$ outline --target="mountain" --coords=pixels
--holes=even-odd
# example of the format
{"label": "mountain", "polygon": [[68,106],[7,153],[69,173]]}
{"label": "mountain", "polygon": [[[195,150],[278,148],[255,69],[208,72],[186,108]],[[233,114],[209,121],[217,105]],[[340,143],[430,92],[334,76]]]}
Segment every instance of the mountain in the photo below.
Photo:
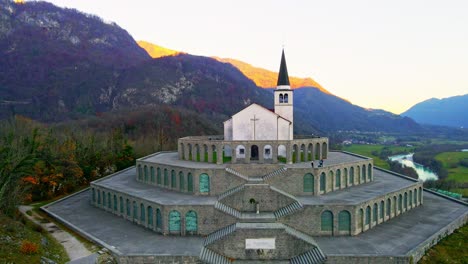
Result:
{"label": "mountain", "polygon": [[143,41],[139,40],[141,41],[137,41],[137,44],[142,48],[147,51],[148,54],[153,58],[158,58],[168,56],[172,56],[180,54],[184,54],[181,52],[166,48],[149,42]]}
{"label": "mountain", "polygon": [[57,120],[75,113],[89,114],[98,111],[109,111],[110,96],[115,90],[117,77],[121,71],[151,59],[149,55],[135,43],[134,39],[124,30],[113,23],[105,23],[98,17],[82,13],[73,9],[63,9],[46,2],[29,2],[18,4],[8,0],[0,0],[0,116],[13,113],[18,113],[45,120]]}
{"label": "mountain", "polygon": [[[214,123],[221,132],[222,121],[252,103],[258,103],[270,109],[273,105],[273,94],[271,89],[262,89],[230,63],[221,62],[212,58],[182,54],[152,59],[125,30],[113,23],[105,23],[99,18],[71,9],[63,9],[44,2],[28,2],[16,4],[9,0],[0,0],[0,115],[0,119],[16,114],[21,114],[37,120],[51,122],[78,119],[112,111],[138,113],[139,109],[145,109],[166,106],[195,112],[200,115],[200,122]],[[295,131],[300,134],[325,133],[337,130],[389,131],[416,131],[420,127],[411,120],[382,111],[370,111],[354,105],[319,88],[296,88],[295,97]],[[271,78],[276,85],[276,74],[270,72]],[[176,123],[182,121],[175,118]]]}
{"label": "mountain", "polygon": [[[294,128],[297,133],[305,133],[315,127],[325,132],[344,131],[349,131],[353,130],[360,131],[366,131],[407,132],[416,132],[421,130],[421,127],[410,118],[397,115],[381,110],[366,109],[352,104],[347,101],[336,96],[324,93],[317,88],[313,87],[303,87],[295,90],[294,95],[295,109],[294,116],[295,120],[301,120],[300,126]],[[306,132],[301,130],[306,128]]]}
{"label": "mountain", "polygon": [[459,96],[455,96],[442,99],[432,98],[415,105],[400,115],[409,117],[422,124],[426,124],[447,126],[456,127],[468,127],[468,94]]}
{"label": "mountain", "polygon": [[[273,88],[277,86],[278,73],[261,68],[256,67],[244,62],[238,60],[227,58],[213,57],[222,62],[229,63],[233,65],[239,69],[242,73],[255,82],[257,86],[264,88]],[[303,87],[315,87],[324,93],[331,94],[330,92],[325,89],[319,84],[311,78],[302,78],[290,76],[290,84],[292,89]]]}
{"label": "mountain", "polygon": [[[272,88],[276,87],[278,73],[261,68],[253,66],[249,64],[239,60],[228,58],[222,58],[214,56],[213,58],[221,62],[230,63],[242,72],[246,76],[250,79],[258,86],[264,88]],[[137,43],[144,49],[145,49],[152,58],[159,58],[165,56],[169,56],[176,55],[183,52],[180,52],[162,47],[155,44],[144,41],[138,41]],[[295,89],[301,87],[315,87],[327,94],[332,94],[325,89],[319,84],[311,78],[302,78],[290,76],[291,88]]]}

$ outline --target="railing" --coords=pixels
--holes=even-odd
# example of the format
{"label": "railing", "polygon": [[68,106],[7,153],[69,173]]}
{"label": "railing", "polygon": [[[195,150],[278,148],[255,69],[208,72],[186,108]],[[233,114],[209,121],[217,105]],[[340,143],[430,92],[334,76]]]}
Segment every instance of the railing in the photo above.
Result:
{"label": "railing", "polygon": [[275,217],[278,218],[291,214],[303,208],[302,204],[300,202],[296,201],[292,203],[275,211],[274,214]]}
{"label": "railing", "polygon": [[245,188],[245,185],[242,185],[238,186],[228,190],[225,192],[219,195],[218,200],[221,200],[228,196],[229,196],[242,190]]}
{"label": "railing", "polygon": [[249,177],[242,174],[236,171],[231,168],[227,168],[224,170],[227,170],[225,171],[234,175],[244,179],[248,181],[249,179]]}
{"label": "railing", "polygon": [[206,246],[232,233],[236,230],[236,224],[233,224],[218,230],[210,234],[205,238],[204,242],[204,246]]}
{"label": "railing", "polygon": [[237,210],[219,202],[220,201],[217,201],[214,206],[215,208],[224,212],[237,218],[239,218],[241,217],[241,213]]}
{"label": "railing", "polygon": [[291,264],[320,264],[325,262],[326,258],[326,257],[321,250],[317,247],[314,248],[300,255],[293,257],[290,261]]}
{"label": "railing", "polygon": [[202,262],[203,260],[203,263],[214,264],[231,264],[231,261],[227,258],[207,248],[203,247],[202,249],[199,257]]}
{"label": "railing", "polygon": [[283,173],[286,172],[287,168],[283,167],[280,168],[263,176],[262,177],[263,180],[266,180],[272,177]]}

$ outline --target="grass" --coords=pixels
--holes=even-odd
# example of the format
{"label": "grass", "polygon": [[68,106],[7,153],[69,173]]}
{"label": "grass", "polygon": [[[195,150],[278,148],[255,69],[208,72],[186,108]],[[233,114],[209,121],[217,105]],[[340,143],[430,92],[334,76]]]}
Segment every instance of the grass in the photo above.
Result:
{"label": "grass", "polygon": [[[33,223],[22,216],[18,216],[20,220],[16,220],[10,217],[4,215],[0,215],[0,257],[1,263],[14,263],[19,264],[40,263],[41,256],[46,257],[58,263],[65,263],[69,261],[69,259],[63,247],[50,235],[39,226]],[[24,254],[19,250],[23,241],[29,241],[38,246],[38,250],[37,253],[29,254]]]}
{"label": "grass", "polygon": [[449,172],[448,177],[449,180],[452,180],[465,183],[468,182],[468,168],[462,166],[458,164],[462,159],[468,159],[468,152],[444,152],[435,156],[435,159],[439,160],[448,171]]}
{"label": "grass", "polygon": [[351,144],[353,145],[344,146],[343,150],[346,151],[358,154],[372,158],[373,158],[374,162],[374,165],[385,169],[389,169],[389,166],[386,160],[384,160],[379,157],[372,154],[372,152],[380,152],[384,147],[388,147],[394,155],[398,154],[399,153],[408,153],[413,151],[413,148],[410,147],[398,146],[372,145],[367,145]]}
{"label": "grass", "polygon": [[423,264],[438,263],[448,263],[452,264],[461,263],[468,263],[468,248],[466,244],[468,240],[468,225],[465,224],[464,226],[455,231],[449,236],[443,239],[435,246],[428,250],[421,260],[417,263]]}

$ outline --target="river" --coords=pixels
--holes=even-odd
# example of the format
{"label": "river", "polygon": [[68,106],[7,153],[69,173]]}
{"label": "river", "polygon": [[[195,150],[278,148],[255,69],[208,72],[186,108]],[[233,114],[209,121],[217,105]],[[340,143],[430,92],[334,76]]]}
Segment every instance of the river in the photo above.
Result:
{"label": "river", "polygon": [[407,167],[410,167],[414,168],[418,175],[419,179],[423,181],[427,181],[425,180],[432,179],[437,180],[438,178],[437,174],[420,164],[414,162],[413,159],[413,154],[415,153],[409,153],[411,154],[407,154],[395,155],[387,158],[391,161],[397,161],[403,165]]}

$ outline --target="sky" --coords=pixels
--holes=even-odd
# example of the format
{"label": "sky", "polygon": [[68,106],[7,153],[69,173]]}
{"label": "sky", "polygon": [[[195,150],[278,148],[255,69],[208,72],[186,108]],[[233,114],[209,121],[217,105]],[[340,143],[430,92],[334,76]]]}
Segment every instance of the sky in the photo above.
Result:
{"label": "sky", "polygon": [[149,0],[48,0],[61,7],[75,8],[83,12],[96,15],[107,21],[116,23],[130,33],[135,40],[145,40],[162,46],[196,55],[224,57],[238,59],[258,67],[279,71],[281,51],[284,45],[289,76],[311,77],[332,93],[362,107],[380,109],[399,114],[417,103],[432,98],[444,98],[468,93],[468,0],[328,0],[290,0],[286,1],[266,0],[196,0],[173,0],[169,1]]}

